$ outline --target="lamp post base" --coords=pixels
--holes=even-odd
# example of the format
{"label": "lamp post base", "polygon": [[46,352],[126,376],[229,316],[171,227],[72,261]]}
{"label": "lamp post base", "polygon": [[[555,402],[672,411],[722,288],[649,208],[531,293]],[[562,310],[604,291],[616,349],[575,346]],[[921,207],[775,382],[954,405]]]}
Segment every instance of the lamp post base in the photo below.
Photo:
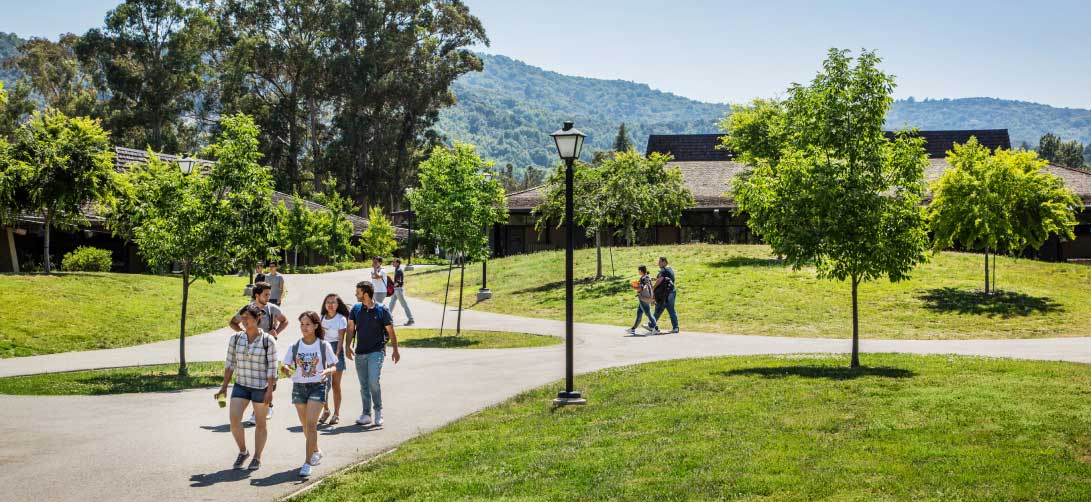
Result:
{"label": "lamp post base", "polygon": [[584,405],[587,403],[586,399],[582,397],[581,393],[577,391],[569,392],[563,391],[558,393],[558,397],[553,400],[554,407],[560,407],[574,405]]}
{"label": "lamp post base", "polygon": [[406,265],[404,269],[406,271],[412,271],[414,270],[414,266],[412,265]]}
{"label": "lamp post base", "polygon": [[478,290],[476,298],[478,302],[492,298],[491,290],[484,288]]}

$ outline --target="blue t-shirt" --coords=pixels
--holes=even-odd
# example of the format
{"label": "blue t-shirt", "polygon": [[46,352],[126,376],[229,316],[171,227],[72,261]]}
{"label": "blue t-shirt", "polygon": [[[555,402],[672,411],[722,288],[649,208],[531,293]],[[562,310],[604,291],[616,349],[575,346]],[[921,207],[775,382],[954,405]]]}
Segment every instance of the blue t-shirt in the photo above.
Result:
{"label": "blue t-shirt", "polygon": [[365,354],[384,350],[387,338],[386,327],[393,324],[391,314],[382,303],[375,303],[373,307],[368,309],[361,303],[356,303],[350,313],[350,319],[354,321],[356,342],[355,353],[360,354]]}

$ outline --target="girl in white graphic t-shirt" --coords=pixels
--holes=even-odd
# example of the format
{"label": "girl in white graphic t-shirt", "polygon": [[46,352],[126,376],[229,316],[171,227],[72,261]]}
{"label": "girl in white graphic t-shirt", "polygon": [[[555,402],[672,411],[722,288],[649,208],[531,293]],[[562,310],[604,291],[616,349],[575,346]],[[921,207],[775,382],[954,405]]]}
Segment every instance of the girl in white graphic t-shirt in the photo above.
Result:
{"label": "girl in white graphic t-shirt", "polygon": [[313,311],[307,311],[300,315],[299,324],[302,335],[302,339],[287,347],[284,353],[282,371],[286,376],[290,374],[293,384],[292,401],[296,408],[306,439],[306,452],[305,461],[299,472],[300,477],[306,477],[310,475],[312,467],[320,462],[323,455],[317,444],[317,428],[319,415],[326,400],[326,384],[329,375],[336,370],[337,356],[329,343],[322,339],[324,332],[319,315]]}

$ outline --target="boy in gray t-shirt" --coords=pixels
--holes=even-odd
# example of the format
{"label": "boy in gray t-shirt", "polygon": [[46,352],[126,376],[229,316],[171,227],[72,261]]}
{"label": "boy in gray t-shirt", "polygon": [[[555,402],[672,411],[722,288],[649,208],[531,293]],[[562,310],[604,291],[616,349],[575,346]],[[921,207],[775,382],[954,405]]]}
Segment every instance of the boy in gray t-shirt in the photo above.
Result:
{"label": "boy in gray t-shirt", "polygon": [[282,302],[286,295],[286,288],[284,278],[278,271],[278,266],[277,262],[273,261],[268,264],[270,271],[266,274],[265,281],[271,286],[270,291],[270,302],[279,306]]}

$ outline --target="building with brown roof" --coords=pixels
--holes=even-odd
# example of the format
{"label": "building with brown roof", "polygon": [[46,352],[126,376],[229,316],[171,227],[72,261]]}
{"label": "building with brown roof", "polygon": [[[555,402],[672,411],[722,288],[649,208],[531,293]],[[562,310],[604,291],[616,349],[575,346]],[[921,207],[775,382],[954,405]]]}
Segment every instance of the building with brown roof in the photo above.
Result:
{"label": "building with brown roof", "polygon": [[[646,154],[655,152],[673,155],[674,159],[667,165],[679,169],[696,202],[695,206],[685,211],[678,226],[660,226],[644,230],[638,244],[668,244],[698,242],[723,243],[755,243],[761,240],[747,228],[745,215],[740,214],[734,201],[729,194],[729,182],[748,168],[735,160],[731,152],[718,148],[722,134],[696,134],[692,135],[650,135]],[[564,247],[564,231],[552,229],[539,235],[534,229],[534,218],[531,212],[544,198],[545,187],[541,186],[509,195],[508,204],[511,215],[508,224],[496,227],[491,236],[495,253],[500,256]],[[955,143],[965,143],[973,135],[982,144],[992,149],[1011,149],[1010,139],[1006,129],[985,130],[919,131],[929,157],[929,165],[925,170],[926,181],[933,181],[951,167],[944,158]],[[1075,230],[1077,237],[1073,242],[1052,237],[1037,254],[1041,258],[1054,260],[1091,259],[1091,214],[1085,211],[1080,214],[1080,223]],[[1086,207],[1091,201],[1091,173],[1055,165],[1047,165],[1046,170],[1062,179],[1081,199]],[[577,246],[588,246],[590,241],[577,231]]]}

